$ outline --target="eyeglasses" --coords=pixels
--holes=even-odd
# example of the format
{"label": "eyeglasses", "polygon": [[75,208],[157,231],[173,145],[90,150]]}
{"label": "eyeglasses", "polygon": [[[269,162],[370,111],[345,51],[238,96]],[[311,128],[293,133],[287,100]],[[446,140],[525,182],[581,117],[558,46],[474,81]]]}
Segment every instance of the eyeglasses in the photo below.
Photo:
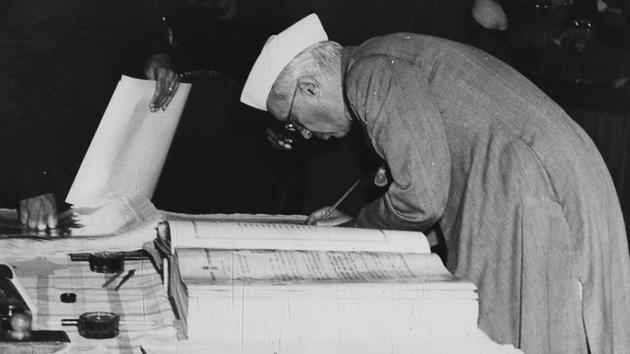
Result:
{"label": "eyeglasses", "polygon": [[312,135],[312,132],[302,126],[296,121],[292,120],[292,112],[297,93],[298,89],[298,85],[296,84],[291,101],[287,115],[285,121],[284,129],[290,132],[299,132],[305,139],[309,139]]}

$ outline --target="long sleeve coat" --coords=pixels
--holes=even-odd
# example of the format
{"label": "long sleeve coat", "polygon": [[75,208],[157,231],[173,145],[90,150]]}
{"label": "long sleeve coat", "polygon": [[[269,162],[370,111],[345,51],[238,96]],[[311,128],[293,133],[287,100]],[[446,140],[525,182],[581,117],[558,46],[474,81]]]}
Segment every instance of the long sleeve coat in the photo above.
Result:
{"label": "long sleeve coat", "polygon": [[473,281],[478,286],[480,302],[479,326],[497,342],[514,344],[528,353],[586,353],[588,344],[592,353],[620,353],[630,351],[630,267],[626,234],[617,196],[606,166],[589,137],[564,111],[529,81],[507,65],[479,50],[462,44],[427,36],[399,33],[373,39],[355,48],[346,48],[342,67],[347,108],[361,123],[372,145],[388,166],[393,180],[386,195],[363,208],[356,221],[358,226],[420,230],[424,231],[437,224],[444,233],[447,246],[447,266],[456,276]]}

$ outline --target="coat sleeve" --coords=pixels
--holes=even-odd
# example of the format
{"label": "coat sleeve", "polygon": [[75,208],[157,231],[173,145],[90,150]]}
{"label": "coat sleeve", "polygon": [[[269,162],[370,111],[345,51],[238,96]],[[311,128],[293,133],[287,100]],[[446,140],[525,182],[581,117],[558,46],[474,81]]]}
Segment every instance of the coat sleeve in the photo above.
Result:
{"label": "coat sleeve", "polygon": [[390,170],[392,182],[388,190],[383,197],[369,204],[361,210],[356,220],[356,226],[360,227],[426,230],[436,223],[444,212],[448,196],[450,180],[450,157],[442,118],[428,84],[428,80],[416,64],[383,55],[374,55],[354,63],[346,76],[346,96],[350,107],[365,126],[367,134],[376,151],[386,162]]}

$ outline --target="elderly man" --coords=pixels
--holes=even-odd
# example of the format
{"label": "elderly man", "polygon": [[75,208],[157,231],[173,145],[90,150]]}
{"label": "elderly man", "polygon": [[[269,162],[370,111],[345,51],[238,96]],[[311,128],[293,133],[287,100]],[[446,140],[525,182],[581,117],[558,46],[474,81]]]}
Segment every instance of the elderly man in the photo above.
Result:
{"label": "elderly man", "polygon": [[[344,48],[328,39],[316,16],[312,14],[266,42],[240,97],[244,103],[269,112],[308,139],[311,135],[324,139],[347,135],[352,120],[359,120],[370,142],[389,168],[392,181],[386,195],[363,208],[354,222],[357,227],[426,230],[437,225],[443,232],[448,250],[447,267],[457,276],[473,281],[479,288],[480,305],[479,326],[499,343],[512,343],[528,353],[621,353],[630,349],[630,265],[625,230],[618,199],[605,164],[588,136],[547,96],[515,70],[480,50],[447,40],[415,34],[401,33],[374,38],[355,48]],[[321,218],[321,210],[310,217]]]}

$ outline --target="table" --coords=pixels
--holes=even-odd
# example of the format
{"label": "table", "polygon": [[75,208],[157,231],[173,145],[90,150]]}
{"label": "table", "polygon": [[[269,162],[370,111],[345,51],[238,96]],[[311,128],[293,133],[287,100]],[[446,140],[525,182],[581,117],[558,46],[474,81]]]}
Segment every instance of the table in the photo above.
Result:
{"label": "table", "polygon": [[[19,281],[32,298],[38,309],[33,322],[33,329],[65,330],[70,338],[73,345],[63,353],[175,353],[177,340],[173,313],[160,276],[149,259],[125,262],[125,271],[104,288],[103,284],[113,275],[91,272],[87,261],[73,262],[69,257],[41,257],[1,260],[13,266]],[[80,336],[76,327],[61,326],[61,318],[77,318],[84,312],[101,311],[114,312],[120,315],[122,321],[131,321],[128,325],[121,325],[119,335],[111,339],[87,339]],[[76,303],[62,303],[59,295],[67,292],[77,293]],[[136,272],[115,292],[115,288],[127,272],[132,269]],[[148,351],[144,348],[149,347],[153,349]]]}

